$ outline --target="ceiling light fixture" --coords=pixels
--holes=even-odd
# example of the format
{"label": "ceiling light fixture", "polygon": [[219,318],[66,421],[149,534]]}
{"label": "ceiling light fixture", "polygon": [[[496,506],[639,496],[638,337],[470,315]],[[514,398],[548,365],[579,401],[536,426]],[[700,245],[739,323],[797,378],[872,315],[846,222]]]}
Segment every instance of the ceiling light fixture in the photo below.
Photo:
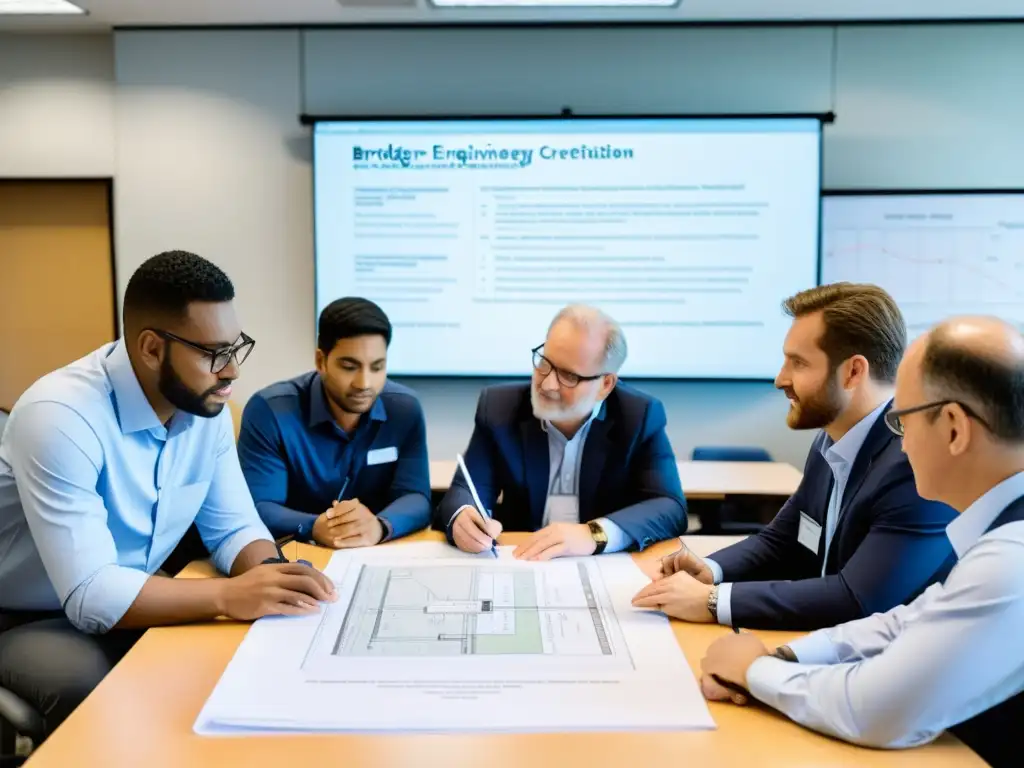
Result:
{"label": "ceiling light fixture", "polygon": [[541,7],[561,8],[570,7],[638,8],[643,7],[655,7],[662,8],[678,6],[682,0],[427,0],[432,5],[439,8],[451,8],[455,7],[464,8],[507,8],[526,7],[534,9]]}
{"label": "ceiling light fixture", "polygon": [[0,15],[84,15],[86,10],[66,0],[0,0]]}

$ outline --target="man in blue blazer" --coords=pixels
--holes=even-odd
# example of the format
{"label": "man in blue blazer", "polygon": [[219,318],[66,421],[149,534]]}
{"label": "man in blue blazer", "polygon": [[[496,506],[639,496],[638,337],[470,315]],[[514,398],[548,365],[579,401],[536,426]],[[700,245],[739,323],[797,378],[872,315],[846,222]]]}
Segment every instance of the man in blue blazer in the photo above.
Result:
{"label": "man in blue blazer", "polygon": [[815,629],[854,620],[910,601],[932,583],[943,579],[956,559],[944,529],[957,514],[950,506],[921,499],[899,440],[885,425],[884,415],[890,408],[896,371],[907,340],[903,318],[893,299],[877,286],[842,283],[805,290],[785,302],[784,309],[795,319],[784,344],[785,361],[776,382],[792,402],[787,421],[791,429],[823,429],[812,445],[798,489],[764,531],[702,560],[685,547],[662,562],[662,575],[634,597],[634,606],[660,609],[679,619],[767,629]]}
{"label": "man in blue blazer", "polygon": [[250,398],[244,410],[238,448],[242,469],[261,518],[275,536],[291,536],[332,548],[362,547],[401,537],[428,526],[430,518],[430,489],[424,413],[414,391],[386,379],[386,358],[392,332],[390,321],[377,305],[365,299],[350,297],[334,301],[320,313],[315,371],[267,387]]}
{"label": "man in blue blazer", "polygon": [[665,432],[666,414],[660,401],[618,382],[617,374],[627,355],[625,338],[617,322],[595,308],[575,304],[562,310],[551,324],[544,344],[534,349],[532,383],[488,387],[481,393],[465,464],[485,510],[493,511],[493,519],[480,515],[462,471],[457,472],[436,513],[435,527],[446,532],[450,542],[466,552],[489,550],[502,528],[535,533],[513,553],[517,558],[532,560],[644,548],[657,541],[679,535],[687,529],[686,507],[675,458]]}

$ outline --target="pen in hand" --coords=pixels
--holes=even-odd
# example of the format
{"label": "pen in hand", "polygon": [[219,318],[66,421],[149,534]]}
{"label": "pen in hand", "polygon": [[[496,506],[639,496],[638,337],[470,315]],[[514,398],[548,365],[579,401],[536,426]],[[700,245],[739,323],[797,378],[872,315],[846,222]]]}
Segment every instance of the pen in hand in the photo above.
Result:
{"label": "pen in hand", "polygon": [[[489,516],[480,498],[466,466],[463,458],[461,454],[457,454],[457,462],[470,491],[475,505],[481,517],[481,520]],[[499,558],[496,549],[496,542],[492,537],[491,551],[495,558]],[[481,531],[491,538],[490,532],[484,527],[481,527]]]}

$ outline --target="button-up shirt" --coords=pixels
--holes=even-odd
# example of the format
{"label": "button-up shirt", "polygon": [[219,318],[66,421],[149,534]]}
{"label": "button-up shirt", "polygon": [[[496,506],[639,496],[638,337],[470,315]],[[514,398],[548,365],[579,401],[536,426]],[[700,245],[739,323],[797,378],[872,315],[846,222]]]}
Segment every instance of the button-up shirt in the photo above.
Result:
{"label": "button-up shirt", "polygon": [[746,681],[753,696],[809,728],[859,744],[881,747],[910,747],[930,741],[947,728],[971,718],[1024,690],[1024,646],[1019,639],[1024,622],[1024,520],[987,530],[1007,506],[1024,495],[1024,472],[1010,477],[984,494],[947,527],[947,534],[960,560],[943,584],[933,584],[911,604],[812,634],[789,644],[800,663],[790,663],[771,657],[758,658],[749,668]]}
{"label": "button-up shirt", "polygon": [[[597,418],[603,418],[604,402],[596,405],[588,419],[572,438],[568,438],[549,421],[541,421],[542,427],[548,437],[549,469],[549,486],[543,521],[544,526],[554,522],[579,523],[578,504],[579,478],[585,444],[592,422]],[[608,537],[605,552],[616,552],[626,549],[634,542],[617,524],[606,518],[597,518],[597,522]],[[575,501],[575,515],[573,519],[562,519],[557,512],[553,515],[552,499],[559,497],[572,497]]]}
{"label": "button-up shirt", "polygon": [[[820,452],[832,471],[834,480],[825,519],[825,546],[821,572],[824,577],[830,547],[840,516],[845,490],[856,459],[873,426],[885,408],[889,401],[887,400],[853,426],[836,442],[826,435],[820,447]],[[715,584],[719,584],[718,605],[717,611],[719,623],[726,625],[732,625],[731,606],[731,583],[721,583],[723,575],[720,565],[709,557],[706,562],[712,572]]]}
{"label": "button-up shirt", "polygon": [[194,521],[218,569],[228,573],[236,557],[250,542],[272,538],[258,515],[241,472],[234,443],[232,419],[226,407],[216,418],[202,418],[179,411],[166,425],[161,423],[136,379],[123,341],[105,345],[90,355],[37,381],[18,401],[0,441],[0,610],[64,610],[72,622],[84,632],[103,632],[118,624],[151,574],[155,573]]}

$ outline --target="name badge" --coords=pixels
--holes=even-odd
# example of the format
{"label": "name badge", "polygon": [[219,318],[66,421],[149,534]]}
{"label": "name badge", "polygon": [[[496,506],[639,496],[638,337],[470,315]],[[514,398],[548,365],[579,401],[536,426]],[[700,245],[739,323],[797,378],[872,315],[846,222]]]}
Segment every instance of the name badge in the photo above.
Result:
{"label": "name badge", "polygon": [[801,511],[798,535],[798,542],[807,548],[817,556],[822,529],[821,526],[806,514]]}
{"label": "name badge", "polygon": [[368,451],[367,456],[367,465],[371,466],[374,465],[396,462],[398,458],[398,451],[395,445],[383,448]]}

